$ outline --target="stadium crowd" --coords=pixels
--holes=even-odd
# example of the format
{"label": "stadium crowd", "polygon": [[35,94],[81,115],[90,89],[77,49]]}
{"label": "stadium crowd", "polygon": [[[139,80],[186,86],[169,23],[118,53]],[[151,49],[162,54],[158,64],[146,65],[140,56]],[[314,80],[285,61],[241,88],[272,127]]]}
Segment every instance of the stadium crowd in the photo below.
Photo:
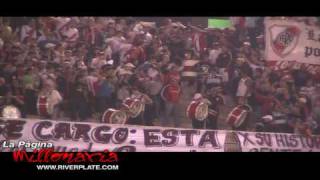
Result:
{"label": "stadium crowd", "polygon": [[[232,17],[233,27],[224,29],[211,29],[188,23],[175,22],[169,18],[165,18],[160,22],[149,22],[130,17],[1,17],[0,24],[0,99],[2,106],[13,104],[19,108],[24,118],[37,114],[37,96],[51,89],[52,95],[50,101],[56,105],[52,118],[56,119],[68,117],[72,121],[88,121],[92,119],[100,119],[104,111],[109,108],[118,108],[124,99],[134,94],[143,94],[147,102],[143,114],[143,118],[132,124],[147,125],[152,126],[158,120],[164,127],[171,121],[175,127],[181,127],[176,112],[180,104],[181,97],[187,87],[194,87],[194,94],[208,95],[213,91],[220,88],[222,97],[231,99],[220,106],[243,104],[249,104],[253,110],[250,116],[254,128],[258,131],[255,124],[260,123],[266,123],[262,119],[268,115],[281,114],[294,127],[298,124],[311,126],[313,133],[320,133],[320,80],[303,69],[288,69],[280,71],[273,71],[267,64],[264,58],[265,43],[264,38],[264,17]],[[303,21],[307,23],[318,24],[318,20],[311,17],[287,18],[287,20]],[[165,100],[161,94],[161,90],[168,84],[172,84],[177,89],[172,89]],[[280,132],[294,132],[294,128],[281,128]],[[274,127],[263,131],[277,131]],[[253,129],[247,125],[246,130]],[[215,125],[211,129],[220,128]]]}

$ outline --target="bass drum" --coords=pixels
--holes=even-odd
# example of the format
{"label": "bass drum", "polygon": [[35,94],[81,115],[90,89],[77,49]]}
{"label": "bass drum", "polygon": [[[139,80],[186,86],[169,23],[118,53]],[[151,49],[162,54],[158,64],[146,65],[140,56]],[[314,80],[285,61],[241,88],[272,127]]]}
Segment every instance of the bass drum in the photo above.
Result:
{"label": "bass drum", "polygon": [[107,109],[104,113],[102,117],[102,121],[103,123],[118,124],[126,124],[127,120],[127,116],[126,113],[120,110],[115,110],[117,109],[108,108],[110,109]]}
{"label": "bass drum", "polygon": [[228,114],[227,119],[227,124],[228,124],[233,127],[236,128],[240,127],[243,124],[247,117],[250,111],[252,111],[250,106],[248,105],[238,105]]}
{"label": "bass drum", "polygon": [[11,119],[16,119],[21,118],[21,114],[20,110],[16,107],[12,105],[8,105],[6,106],[2,109],[1,116],[1,117]]}
{"label": "bass drum", "polygon": [[48,98],[45,96],[39,96],[37,102],[37,110],[39,115],[42,116],[49,116],[53,114],[53,106],[49,101],[48,103]]}
{"label": "bass drum", "polygon": [[191,119],[195,119],[200,121],[204,121],[208,116],[209,111],[208,110],[208,103],[207,103],[203,101],[192,101],[188,106],[186,110],[186,116]]}
{"label": "bass drum", "polygon": [[139,99],[135,98],[128,98],[124,100],[123,105],[124,108],[129,111],[129,116],[133,118],[137,117],[142,112],[144,108],[144,104]]}

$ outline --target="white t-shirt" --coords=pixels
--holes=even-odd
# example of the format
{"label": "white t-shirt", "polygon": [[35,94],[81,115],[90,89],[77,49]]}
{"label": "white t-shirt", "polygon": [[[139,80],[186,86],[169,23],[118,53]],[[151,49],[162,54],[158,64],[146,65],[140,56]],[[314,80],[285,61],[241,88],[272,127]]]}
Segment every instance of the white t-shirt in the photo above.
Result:
{"label": "white t-shirt", "polygon": [[60,94],[57,90],[53,90],[50,94],[48,98],[49,102],[50,102],[54,105],[58,104],[59,103],[63,100]]}
{"label": "white t-shirt", "polygon": [[[248,90],[249,90],[247,85],[246,84],[246,83],[248,79],[246,78],[241,78],[239,82],[237,91],[236,96],[240,97],[244,97]],[[250,96],[250,94],[247,94],[247,96]]]}
{"label": "white t-shirt", "polygon": [[216,60],[220,53],[221,53],[221,49],[220,48],[218,49],[212,49],[209,53],[209,58],[208,58],[211,65],[216,64]]}

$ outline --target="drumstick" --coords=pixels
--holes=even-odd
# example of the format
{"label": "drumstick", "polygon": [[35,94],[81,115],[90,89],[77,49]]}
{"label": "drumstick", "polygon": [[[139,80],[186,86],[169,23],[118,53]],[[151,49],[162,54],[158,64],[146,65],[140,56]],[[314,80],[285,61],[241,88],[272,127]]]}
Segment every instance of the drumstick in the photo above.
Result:
{"label": "drumstick", "polygon": [[211,114],[215,116],[219,113],[218,112],[212,109],[209,109],[209,114]]}

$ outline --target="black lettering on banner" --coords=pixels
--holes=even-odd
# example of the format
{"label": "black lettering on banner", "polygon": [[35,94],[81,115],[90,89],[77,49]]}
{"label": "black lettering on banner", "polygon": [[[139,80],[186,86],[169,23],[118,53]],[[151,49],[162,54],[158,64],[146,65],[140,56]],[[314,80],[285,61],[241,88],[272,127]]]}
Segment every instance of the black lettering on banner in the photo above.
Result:
{"label": "black lettering on banner", "polygon": [[272,146],[272,138],[270,134],[264,134],[266,144],[270,147]]}
{"label": "black lettering on banner", "polygon": [[119,128],[117,129],[113,132],[114,136],[113,135],[112,142],[115,144],[120,144],[124,142],[125,142],[126,138],[127,139],[129,131],[128,132],[128,128]]}
{"label": "black lettering on banner", "polygon": [[290,134],[289,139],[291,143],[290,142],[290,147],[293,147],[294,148],[298,146],[298,142],[296,138],[298,137],[295,135],[291,135]]}
{"label": "black lettering on banner", "polygon": [[313,139],[311,138],[306,138],[307,145],[309,148],[313,148],[314,146]]}
{"label": "black lettering on banner", "polygon": [[306,145],[304,141],[305,137],[304,137],[301,135],[299,135],[301,144],[302,144],[303,148],[306,148]]}
{"label": "black lettering on banner", "polygon": [[91,126],[88,124],[74,124],[72,128],[73,130],[72,139],[73,141],[77,141],[81,138],[82,138],[84,142],[90,142],[89,131],[91,130]]}
{"label": "black lettering on banner", "polygon": [[247,144],[247,142],[251,144],[251,145],[255,145],[255,144],[249,137],[249,133],[243,132],[236,132],[240,135],[243,136],[244,140],[243,141],[243,146],[246,146]]}
{"label": "black lettering on banner", "polygon": [[122,147],[115,148],[114,151],[115,152],[136,152],[136,147],[134,146],[120,146]]}
{"label": "black lettering on banner", "polygon": [[100,126],[96,128],[92,131],[92,133],[93,141],[97,143],[107,144],[109,143],[112,136],[113,135],[109,133],[105,133],[111,130],[111,127],[107,126]]}
{"label": "black lettering on banner", "polygon": [[186,144],[187,146],[191,146],[195,145],[193,143],[193,135],[199,135],[200,133],[200,131],[198,130],[181,130],[180,133],[181,135],[185,135],[186,137]]}
{"label": "black lettering on banner", "polygon": [[162,146],[160,140],[160,136],[155,134],[158,133],[160,134],[160,129],[144,129],[144,142],[145,146],[150,147],[160,147]]}
{"label": "black lettering on banner", "polygon": [[315,40],[314,37],[314,31],[313,30],[309,30],[308,33],[308,40]]}
{"label": "black lettering on banner", "polygon": [[5,121],[5,127],[1,130],[2,135],[8,140],[13,139],[18,139],[22,137],[22,133],[21,132],[23,129],[23,127],[26,122],[27,121],[17,120],[8,120],[10,121]]}
{"label": "black lettering on banner", "polygon": [[256,133],[255,137],[257,138],[256,143],[261,146],[266,145],[270,147],[272,146],[272,140],[270,134],[258,133]]}
{"label": "black lettering on banner", "polygon": [[314,55],[316,56],[320,56],[320,49],[318,48],[314,48]]}
{"label": "black lettering on banner", "polygon": [[47,129],[51,127],[52,126],[52,122],[48,121],[40,121],[34,124],[32,129],[32,133],[35,139],[41,141],[47,141],[51,139],[52,139],[52,135],[50,134],[44,135],[46,134],[42,134],[42,130],[45,129]]}
{"label": "black lettering on banner", "polygon": [[312,55],[313,51],[312,47],[305,47],[305,57],[308,57]]}
{"label": "black lettering on banner", "polygon": [[286,145],[285,146],[285,141],[283,135],[281,134],[274,134],[275,136],[276,141],[277,145],[277,146],[281,147],[285,147]]}
{"label": "black lettering on banner", "polygon": [[286,149],[272,148],[266,147],[263,147],[259,148],[253,148],[248,151],[253,152],[298,152],[302,150],[298,149]]}
{"label": "black lettering on banner", "polygon": [[211,144],[213,148],[219,148],[219,147],[216,136],[216,132],[214,131],[205,131],[205,132],[202,136],[199,142],[199,147],[201,148],[205,148],[207,144]]}
{"label": "black lettering on banner", "polygon": [[64,140],[71,140],[72,138],[71,131],[71,127],[70,123],[57,123],[55,126],[55,127],[52,133],[53,134],[53,138],[57,141],[58,140],[61,138]]}
{"label": "black lettering on banner", "polygon": [[166,138],[170,140],[162,140],[162,142],[163,146],[170,147],[174,146],[178,143],[179,139],[178,134],[178,130],[172,129],[166,129],[168,130],[164,130],[162,131],[162,135],[165,139]]}
{"label": "black lettering on banner", "polygon": [[261,133],[256,133],[255,135],[256,139],[256,143],[261,146],[265,143],[264,142],[263,137]]}
{"label": "black lettering on banner", "polygon": [[286,147],[290,147],[290,142],[288,138],[288,136],[291,136],[288,134],[284,134],[285,142]]}

